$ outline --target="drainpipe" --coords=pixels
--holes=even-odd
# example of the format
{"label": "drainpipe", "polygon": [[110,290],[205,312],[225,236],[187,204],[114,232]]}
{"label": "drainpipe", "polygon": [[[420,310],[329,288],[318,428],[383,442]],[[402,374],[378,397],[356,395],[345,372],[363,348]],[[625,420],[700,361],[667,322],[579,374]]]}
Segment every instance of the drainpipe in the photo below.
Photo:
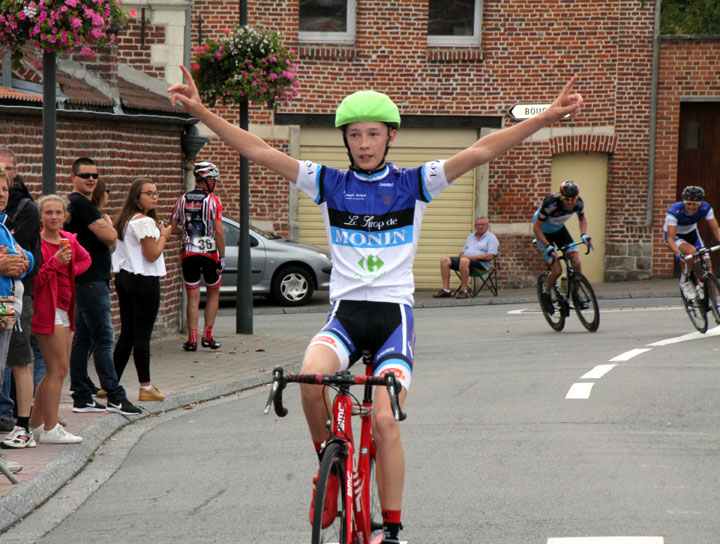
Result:
{"label": "drainpipe", "polygon": [[646,205],[646,216],[645,225],[650,227],[653,223],[655,173],[655,164],[657,121],[658,86],[659,72],[659,42],[661,6],[662,0],[655,0],[655,10],[653,40],[653,53],[652,62],[651,85],[650,124],[648,165],[648,193]]}

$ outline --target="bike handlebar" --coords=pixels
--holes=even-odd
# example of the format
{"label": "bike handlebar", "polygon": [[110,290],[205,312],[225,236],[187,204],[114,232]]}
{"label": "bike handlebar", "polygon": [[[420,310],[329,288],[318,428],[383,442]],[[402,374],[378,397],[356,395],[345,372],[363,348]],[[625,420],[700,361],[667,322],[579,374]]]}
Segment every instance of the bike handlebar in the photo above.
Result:
{"label": "bike handlebar", "polygon": [[[558,248],[552,253],[556,253],[558,250],[564,254],[573,249],[581,245],[585,245],[587,248],[584,255],[588,255],[591,250],[594,249],[592,245],[591,241],[578,241],[580,242],[575,242]],[[554,256],[551,261],[552,265],[558,257]],[[555,247],[551,245],[550,247]]]}
{"label": "bike handlebar", "polygon": [[703,247],[698,250],[695,254],[681,254],[683,255],[682,259],[690,261],[696,256],[701,257],[710,253],[716,251],[720,249],[720,244],[710,247]]}
{"label": "bike handlebar", "polygon": [[395,376],[394,372],[388,371],[382,376],[355,375],[348,373],[324,374],[284,374],[284,369],[278,366],[273,371],[273,378],[270,393],[264,411],[265,415],[269,413],[271,404],[279,417],[285,417],[289,411],[283,406],[282,391],[288,383],[303,383],[319,385],[362,385],[385,386],[388,392],[394,417],[398,421],[404,421],[407,416],[399,405],[398,396],[402,386]]}

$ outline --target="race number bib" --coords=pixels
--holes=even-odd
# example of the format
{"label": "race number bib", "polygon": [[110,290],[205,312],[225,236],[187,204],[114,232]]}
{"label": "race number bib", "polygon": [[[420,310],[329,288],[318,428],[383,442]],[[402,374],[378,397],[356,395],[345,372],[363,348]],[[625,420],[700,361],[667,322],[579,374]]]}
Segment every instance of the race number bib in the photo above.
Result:
{"label": "race number bib", "polygon": [[190,250],[193,252],[202,253],[211,253],[216,251],[216,244],[214,238],[210,237],[200,237],[191,239],[191,246]]}

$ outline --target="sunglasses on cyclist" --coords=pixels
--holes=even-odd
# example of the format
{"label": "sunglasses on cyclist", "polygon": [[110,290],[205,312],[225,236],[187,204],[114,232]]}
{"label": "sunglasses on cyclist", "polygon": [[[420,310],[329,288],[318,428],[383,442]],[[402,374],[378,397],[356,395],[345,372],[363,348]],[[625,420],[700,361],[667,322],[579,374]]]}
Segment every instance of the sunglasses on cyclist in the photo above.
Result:
{"label": "sunglasses on cyclist", "polygon": [[573,202],[577,201],[578,197],[570,197],[562,196],[561,194],[561,199],[568,202]]}
{"label": "sunglasses on cyclist", "polygon": [[78,173],[80,174],[75,174],[76,176],[81,178],[84,179],[88,179],[92,178],[93,179],[98,179],[100,174],[96,173]]}

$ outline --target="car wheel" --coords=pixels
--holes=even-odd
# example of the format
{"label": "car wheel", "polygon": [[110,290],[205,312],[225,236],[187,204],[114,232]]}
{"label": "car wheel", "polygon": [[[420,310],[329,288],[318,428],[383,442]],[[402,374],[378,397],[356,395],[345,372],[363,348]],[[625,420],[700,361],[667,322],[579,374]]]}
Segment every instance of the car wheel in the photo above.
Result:
{"label": "car wheel", "polygon": [[309,272],[305,269],[299,266],[289,266],[278,271],[273,281],[272,290],[272,294],[274,298],[279,304],[287,306],[294,306],[303,304],[309,301],[313,293],[313,283]]}

